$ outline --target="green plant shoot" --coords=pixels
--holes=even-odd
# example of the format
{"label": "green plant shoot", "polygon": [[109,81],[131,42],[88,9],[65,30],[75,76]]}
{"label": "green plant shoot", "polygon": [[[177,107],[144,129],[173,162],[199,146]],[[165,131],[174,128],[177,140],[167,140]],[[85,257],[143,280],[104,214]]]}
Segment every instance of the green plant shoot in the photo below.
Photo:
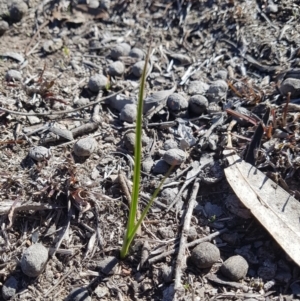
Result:
{"label": "green plant shoot", "polygon": [[143,103],[145,83],[146,79],[147,67],[149,59],[150,49],[149,49],[146,56],[145,63],[141,79],[138,98],[136,128],[135,132],[136,136],[135,141],[135,160],[133,180],[133,186],[130,207],[129,215],[127,223],[127,228],[124,237],[122,248],[120,254],[121,259],[125,258],[129,250],[131,244],[135,236],[137,231],[149,210],[161,188],[165,180],[171,172],[172,166],[170,168],[168,172],[162,180],[160,184],[156,189],[151,198],[149,202],[143,211],[138,221],[136,223],[136,216],[138,208],[139,193],[140,183],[141,163],[142,151],[142,129],[143,107]]}

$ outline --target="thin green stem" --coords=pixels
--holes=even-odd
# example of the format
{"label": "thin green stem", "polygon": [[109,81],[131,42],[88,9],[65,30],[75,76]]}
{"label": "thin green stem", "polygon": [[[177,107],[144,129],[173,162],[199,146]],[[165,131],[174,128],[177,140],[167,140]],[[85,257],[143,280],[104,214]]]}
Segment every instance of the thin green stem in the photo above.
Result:
{"label": "thin green stem", "polygon": [[150,48],[149,48],[146,56],[145,63],[142,75],[141,80],[138,98],[137,115],[135,136],[135,153],[134,151],[135,161],[133,183],[132,195],[128,221],[124,239],[122,249],[120,253],[121,258],[123,258],[127,255],[130,244],[128,244],[128,238],[132,235],[135,225],[135,221],[137,212],[140,182],[141,165],[142,149],[142,123],[143,113],[144,91],[146,78],[147,68],[150,52]]}

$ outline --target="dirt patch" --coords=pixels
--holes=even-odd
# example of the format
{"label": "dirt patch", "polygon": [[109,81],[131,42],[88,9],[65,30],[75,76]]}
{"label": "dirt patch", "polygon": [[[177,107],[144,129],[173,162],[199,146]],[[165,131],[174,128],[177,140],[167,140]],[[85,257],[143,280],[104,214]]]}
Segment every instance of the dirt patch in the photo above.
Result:
{"label": "dirt patch", "polygon": [[[232,146],[242,158],[249,160],[295,197],[299,199],[298,121],[299,41],[299,3],[263,1],[89,1],[25,1],[29,9],[18,23],[5,10],[11,4],[2,0],[0,14],[8,27],[0,41],[0,127],[0,222],[0,279],[4,300],[122,300],[290,300],[299,295],[299,269],[273,239],[240,203],[224,177],[223,169],[228,165],[222,153],[228,144],[228,130],[231,126]],[[144,117],[142,178],[140,209],[144,208],[169,166],[167,162],[183,160],[167,181],[145,220],[126,260],[118,260],[127,221],[133,165],[135,107],[145,54],[150,46],[151,50],[147,80]],[[47,248],[49,255],[45,266],[41,263],[38,277],[30,278],[22,268],[24,250],[37,244]],[[207,259],[211,264],[203,269],[193,248],[205,241],[211,242],[215,257]],[[249,146],[256,129],[267,112],[269,116],[254,152],[249,156]],[[241,279],[235,274],[235,264],[247,269],[239,272]],[[185,242],[185,252],[177,251],[183,237]]]}

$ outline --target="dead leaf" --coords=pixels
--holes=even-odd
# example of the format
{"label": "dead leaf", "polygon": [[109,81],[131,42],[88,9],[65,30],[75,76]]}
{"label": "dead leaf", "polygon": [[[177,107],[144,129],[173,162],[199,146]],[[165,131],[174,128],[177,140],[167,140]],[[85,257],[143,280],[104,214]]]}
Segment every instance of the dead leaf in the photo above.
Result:
{"label": "dead leaf", "polygon": [[299,225],[300,221],[300,203],[293,197],[256,168],[250,164],[244,161],[231,150],[226,150],[222,153],[226,156],[230,166],[224,170],[228,183],[230,184],[236,195],[240,200],[251,212],[273,237],[277,242],[294,261],[300,266],[300,229]]}

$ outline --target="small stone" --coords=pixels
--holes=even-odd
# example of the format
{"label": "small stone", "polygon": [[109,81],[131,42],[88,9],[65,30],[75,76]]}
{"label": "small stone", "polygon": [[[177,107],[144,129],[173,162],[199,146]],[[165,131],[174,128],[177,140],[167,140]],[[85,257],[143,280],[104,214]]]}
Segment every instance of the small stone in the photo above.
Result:
{"label": "small stone", "polygon": [[113,97],[109,97],[109,98],[105,100],[105,103],[109,105],[113,108],[119,111],[123,111],[121,110],[126,106],[124,105],[131,104],[135,104],[136,102],[134,98],[131,98],[125,95],[121,94],[120,94]]}
{"label": "small stone", "polygon": [[120,61],[114,61],[116,62],[112,62],[108,67],[108,74],[111,76],[119,76],[123,75],[124,71],[125,73],[125,68],[124,64]]}
{"label": "small stone", "polygon": [[219,261],[220,257],[220,252],[218,248],[213,244],[209,242],[203,242],[196,246],[193,250],[191,256],[192,261],[193,261],[198,268],[209,268],[215,263]]}
{"label": "small stone", "polygon": [[167,101],[167,105],[170,110],[175,111],[179,111],[187,109],[188,105],[188,101],[180,94],[176,93],[172,93],[168,98]]}
{"label": "small stone", "polygon": [[135,134],[134,132],[130,132],[126,134],[125,134],[124,138],[124,142],[125,146],[128,150],[132,152],[134,151],[135,141]]}
{"label": "small stone", "polygon": [[137,108],[135,104],[128,104],[126,105],[125,105],[121,112],[120,117],[121,120],[124,121],[131,123],[135,122],[137,117]]}
{"label": "small stone", "polygon": [[165,160],[168,164],[173,165],[179,165],[183,163],[186,159],[186,155],[184,151],[180,149],[174,149],[174,148],[166,151],[163,156],[163,160]]}
{"label": "small stone", "polygon": [[22,256],[21,261],[21,266],[23,273],[30,277],[36,277],[42,273],[44,269],[48,259],[48,251],[42,244],[38,243],[34,244],[25,250]]}
{"label": "small stone", "polygon": [[74,100],[74,104],[79,107],[82,106],[86,105],[91,101],[87,98],[81,97],[78,99],[78,98]]}
{"label": "small stone", "polygon": [[196,239],[197,239],[198,235],[197,230],[196,228],[192,226],[192,228],[191,226],[188,232],[188,241],[192,241]]}
{"label": "small stone", "polygon": [[97,0],[89,0],[88,3],[88,7],[92,9],[95,9],[99,7],[99,1]]}
{"label": "small stone", "polygon": [[99,286],[94,290],[94,294],[100,299],[96,299],[99,300],[102,298],[103,298],[109,294],[109,289],[105,286]]}
{"label": "small stone", "polygon": [[2,287],[2,296],[4,300],[7,300],[14,296],[16,294],[18,286],[18,282],[15,277],[11,276],[5,281],[5,282]]}
{"label": "small stone", "polygon": [[153,169],[153,173],[156,174],[166,174],[168,171],[170,167],[164,160],[159,160],[155,162]]}
{"label": "small stone", "polygon": [[146,160],[142,162],[142,170],[146,173],[150,173],[152,168],[154,164],[154,160],[153,162],[152,158],[147,158]]}
{"label": "small stone", "polygon": [[11,2],[9,9],[9,16],[11,20],[15,22],[19,22],[26,14],[28,12],[28,8],[27,4],[24,1],[16,0]]}
{"label": "small stone", "polygon": [[118,262],[119,262],[117,258],[113,256],[109,256],[99,262],[98,265],[99,270],[103,273],[107,275],[113,275],[117,267]]}
{"label": "small stone", "polygon": [[88,137],[87,137],[79,140],[75,143],[73,148],[75,155],[82,157],[86,157],[91,155],[97,148],[97,142],[94,138]]}
{"label": "small stone", "polygon": [[227,82],[223,80],[217,80],[213,82],[212,82],[209,88],[206,93],[207,96],[210,101],[214,101],[217,102],[225,98],[227,94],[228,86]]}
{"label": "small stone", "polygon": [[[168,205],[172,202],[178,193],[178,188],[176,187],[174,188],[166,188],[161,191],[161,196],[162,202]],[[165,162],[166,161],[160,160],[166,164],[167,168],[169,168],[169,165]]]}
{"label": "small stone", "polygon": [[291,94],[291,98],[296,98],[300,96],[300,79],[294,78],[287,78],[281,83],[280,87],[280,91],[282,95],[287,96],[290,91]]}
{"label": "small stone", "polygon": [[[128,132],[124,137],[124,142],[125,146],[128,150],[133,152],[134,151],[135,143],[135,133],[133,132]],[[142,146],[146,146],[148,145],[150,140],[148,139],[150,138],[145,135],[142,135]]]}
{"label": "small stone", "polygon": [[226,80],[228,76],[228,71],[226,70],[220,70],[215,74],[215,78],[218,79]]}
{"label": "small stone", "polygon": [[164,151],[165,149],[166,151],[170,149],[175,148],[175,149],[178,148],[178,143],[173,139],[169,139],[165,141],[163,147]]}
{"label": "small stone", "polygon": [[170,227],[160,227],[159,229],[158,227],[158,232],[164,240],[165,239],[169,239],[174,238],[175,235],[173,229]]}
{"label": "small stone", "polygon": [[47,53],[51,53],[55,52],[55,46],[53,41],[52,40],[48,40],[44,42],[43,45],[43,50]]}
{"label": "small stone", "polygon": [[5,79],[8,81],[21,81],[22,79],[22,75],[19,71],[15,70],[10,69],[12,70],[8,70],[5,76]]}
{"label": "small stone", "polygon": [[129,52],[129,56],[133,58],[136,58],[140,60],[143,60],[144,56],[144,52],[140,49],[138,48],[134,48]]}
{"label": "small stone", "polygon": [[90,301],[92,300],[87,289],[83,287],[79,287],[81,288],[76,288],[72,290],[70,294],[67,296],[66,301]]}
{"label": "small stone", "polygon": [[242,279],[246,276],[249,267],[247,262],[243,257],[239,255],[236,255],[229,258],[225,261],[223,263],[220,269],[224,276],[234,281],[238,281]]}
{"label": "small stone", "polygon": [[271,3],[268,4],[266,8],[266,12],[269,13],[277,13],[278,11],[278,5],[273,3],[270,1]]}
{"label": "small stone", "polygon": [[51,151],[45,147],[41,146],[36,146],[31,148],[30,147],[29,153],[29,157],[37,161],[41,161],[49,159],[51,155]]}
{"label": "small stone", "polygon": [[196,94],[197,95],[193,95],[189,100],[189,108],[190,112],[196,115],[199,115],[203,113],[207,110],[209,104],[207,99],[206,97],[202,95]]}
{"label": "small stone", "polygon": [[2,20],[0,20],[0,36],[1,36],[9,29],[9,25],[6,21]]}
{"label": "small stone", "polygon": [[205,94],[205,92],[209,89],[209,85],[199,80],[195,80],[197,81],[191,81],[188,86],[187,91],[187,92],[189,95],[200,94]]}
{"label": "small stone", "polygon": [[98,74],[91,76],[88,83],[88,88],[93,92],[97,93],[101,90],[106,88],[108,86],[109,82],[108,78],[102,74]]}
{"label": "small stone", "polygon": [[[37,124],[41,122],[40,118],[39,118],[36,116],[27,116],[27,118],[30,124],[32,125]],[[29,113],[34,113],[33,110],[30,110]]]}
{"label": "small stone", "polygon": [[[143,72],[144,64],[145,66],[145,61],[140,61],[136,63],[132,66],[132,72],[135,77],[141,77]],[[149,70],[150,66],[148,63],[147,67],[147,71]]]}
{"label": "small stone", "polygon": [[120,43],[112,48],[111,51],[110,55],[112,59],[116,60],[120,58],[118,57],[124,56],[128,56],[129,52],[130,52],[131,46],[127,43]]}

